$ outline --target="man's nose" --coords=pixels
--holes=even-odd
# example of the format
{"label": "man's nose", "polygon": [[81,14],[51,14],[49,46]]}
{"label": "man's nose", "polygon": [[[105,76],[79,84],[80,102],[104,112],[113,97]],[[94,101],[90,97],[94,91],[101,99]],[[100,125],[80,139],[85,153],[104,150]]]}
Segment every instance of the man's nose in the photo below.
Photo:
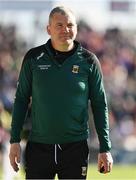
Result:
{"label": "man's nose", "polygon": [[63,27],[63,32],[69,32],[69,28],[66,26]]}

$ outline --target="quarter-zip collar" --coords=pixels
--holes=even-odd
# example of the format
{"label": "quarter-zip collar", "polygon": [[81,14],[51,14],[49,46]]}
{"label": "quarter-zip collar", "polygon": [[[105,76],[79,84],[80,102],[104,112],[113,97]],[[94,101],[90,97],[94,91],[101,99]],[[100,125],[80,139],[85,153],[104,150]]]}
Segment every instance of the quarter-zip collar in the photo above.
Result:
{"label": "quarter-zip collar", "polygon": [[46,50],[47,50],[49,55],[55,64],[59,67],[60,67],[65,64],[68,59],[69,61],[69,57],[72,58],[76,55],[77,58],[77,53],[75,52],[80,52],[80,51],[82,48],[79,42],[75,41],[74,42],[75,45],[74,49],[71,50],[67,52],[61,52],[54,49],[51,44],[51,39],[49,39],[45,45]]}

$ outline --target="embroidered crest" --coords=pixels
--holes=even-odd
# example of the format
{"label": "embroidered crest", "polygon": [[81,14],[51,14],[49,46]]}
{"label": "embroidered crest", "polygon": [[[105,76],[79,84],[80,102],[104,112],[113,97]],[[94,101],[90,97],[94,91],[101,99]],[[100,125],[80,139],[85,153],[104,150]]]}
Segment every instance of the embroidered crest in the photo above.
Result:
{"label": "embroidered crest", "polygon": [[77,65],[73,65],[72,72],[74,73],[78,73],[79,71],[79,66]]}
{"label": "embroidered crest", "polygon": [[87,174],[87,167],[83,166],[85,167],[82,167],[82,176],[86,176]]}

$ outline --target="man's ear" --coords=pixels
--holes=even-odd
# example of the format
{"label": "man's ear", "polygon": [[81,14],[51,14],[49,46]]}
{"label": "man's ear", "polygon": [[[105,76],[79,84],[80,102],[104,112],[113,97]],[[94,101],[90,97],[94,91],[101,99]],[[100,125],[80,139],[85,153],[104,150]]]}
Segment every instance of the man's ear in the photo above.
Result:
{"label": "man's ear", "polygon": [[47,32],[50,36],[50,27],[51,26],[47,25]]}

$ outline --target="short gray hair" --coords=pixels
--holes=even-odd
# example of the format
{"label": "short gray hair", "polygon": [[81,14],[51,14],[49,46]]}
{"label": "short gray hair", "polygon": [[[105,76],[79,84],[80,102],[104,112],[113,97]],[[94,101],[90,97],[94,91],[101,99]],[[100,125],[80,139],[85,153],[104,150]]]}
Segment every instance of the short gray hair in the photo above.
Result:
{"label": "short gray hair", "polygon": [[73,16],[75,16],[72,10],[67,7],[63,6],[58,6],[54,8],[53,8],[50,13],[49,16],[49,23],[50,23],[52,18],[55,13],[61,13],[63,15],[68,15],[69,11],[72,15],[73,13]]}

